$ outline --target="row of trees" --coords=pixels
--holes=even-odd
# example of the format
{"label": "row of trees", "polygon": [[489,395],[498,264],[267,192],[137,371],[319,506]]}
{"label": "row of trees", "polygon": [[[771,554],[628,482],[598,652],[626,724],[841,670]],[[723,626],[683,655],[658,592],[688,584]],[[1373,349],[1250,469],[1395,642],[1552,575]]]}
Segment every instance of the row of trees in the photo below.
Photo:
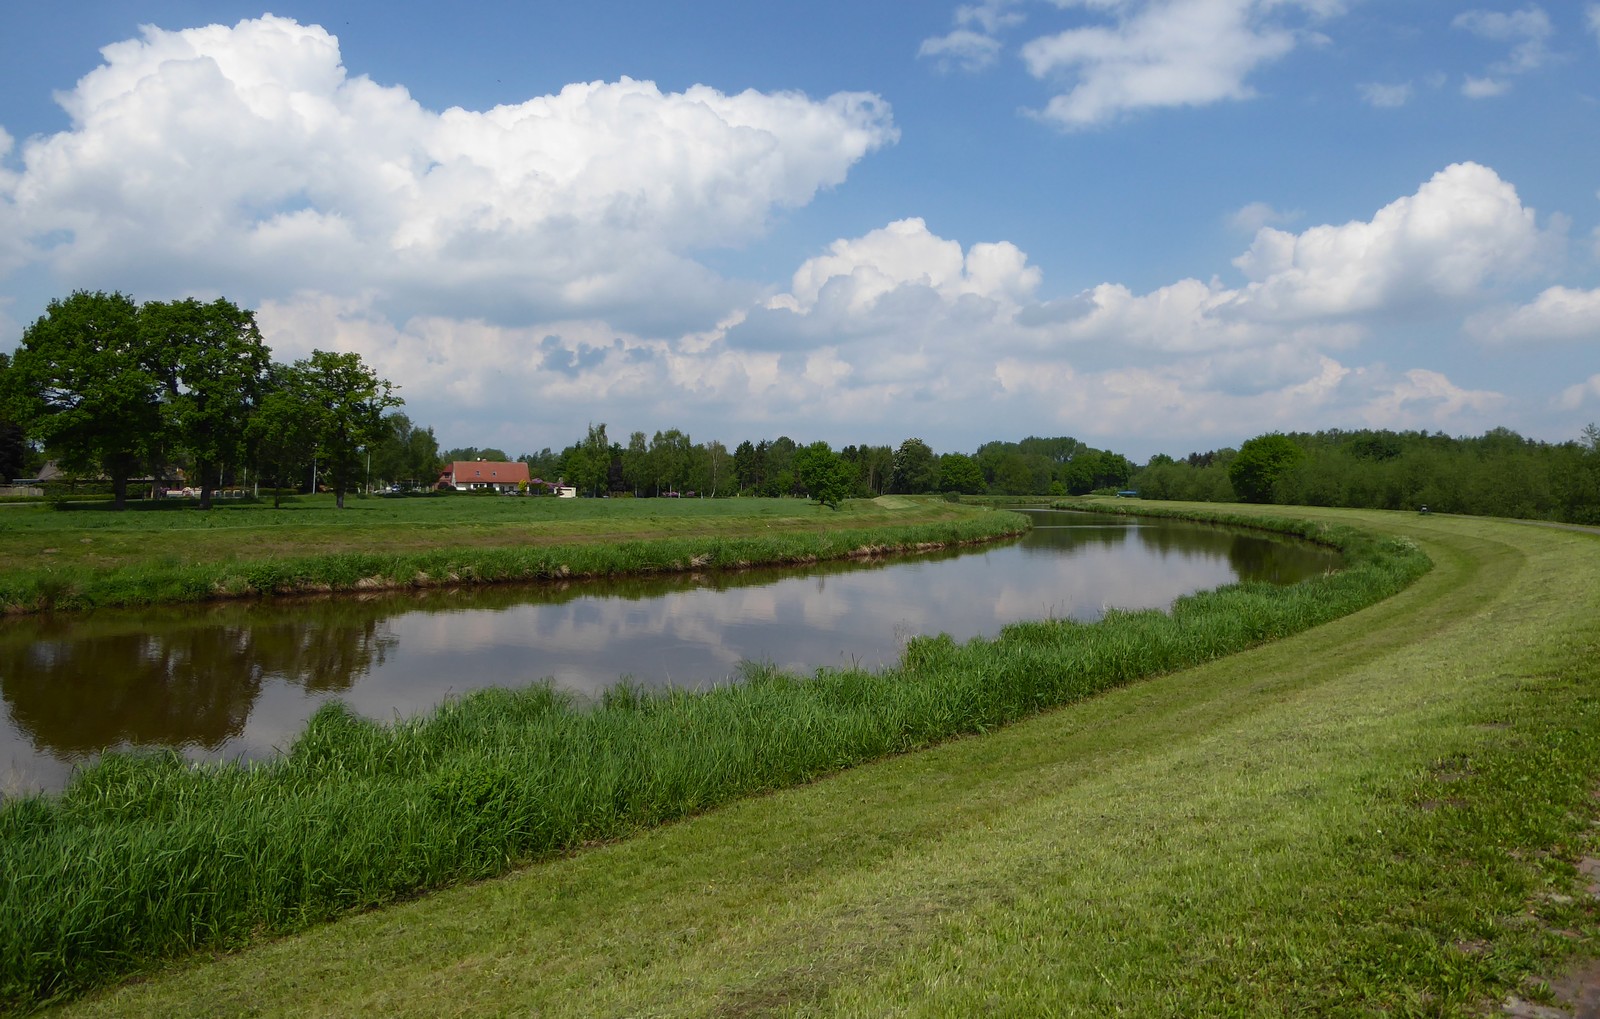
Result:
{"label": "row of trees", "polygon": [[193,299],[140,305],[124,294],[81,291],[51,302],[45,314],[26,329],[15,356],[0,360],[0,419],[41,446],[66,471],[109,479],[117,508],[125,506],[131,478],[161,478],[180,468],[208,509],[218,483],[247,471],[276,485],[296,481],[305,467],[322,472],[342,508],[345,493],[358,485],[371,447],[384,432],[383,411],[401,403],[389,382],[380,378],[355,354],[318,351],[289,365],[274,363],[251,312],[223,299],[205,303]]}
{"label": "row of trees", "polygon": [[1190,454],[1184,461],[1157,455],[1133,480],[1144,498],[1207,501],[1235,501],[1408,510],[1426,507],[1436,511],[1600,524],[1600,427],[1590,424],[1578,440],[1555,444],[1532,440],[1500,427],[1477,437],[1451,437],[1441,433],[1372,430],[1271,434],[1250,439],[1237,448]]}
{"label": "row of trees", "polygon": [[[939,454],[920,438],[908,438],[899,445],[847,445],[836,451],[823,441],[802,445],[786,435],[773,440],[742,441],[731,451],[720,441],[697,443],[679,429],[631,433],[626,444],[610,442],[604,424],[590,425],[584,438],[559,452],[548,449],[519,457],[537,476],[562,479],[590,495],[627,493],[642,497],[692,492],[705,495],[810,496],[826,502],[887,494],[1077,494],[1126,484],[1136,468],[1125,458],[1064,437],[987,443],[973,455],[958,452]],[[473,459],[506,459],[502,450],[470,448],[448,451],[444,458]]]}

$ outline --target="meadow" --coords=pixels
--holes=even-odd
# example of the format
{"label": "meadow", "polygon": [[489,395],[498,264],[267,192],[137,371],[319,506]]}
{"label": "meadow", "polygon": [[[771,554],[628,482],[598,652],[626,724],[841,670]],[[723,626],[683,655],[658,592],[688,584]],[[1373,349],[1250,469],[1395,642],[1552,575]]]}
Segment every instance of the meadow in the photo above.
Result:
{"label": "meadow", "polygon": [[1255,523],[1333,544],[1345,551],[1347,568],[1289,587],[1245,583],[1180,599],[1170,612],[1113,613],[1096,625],[1046,620],[1009,626],[995,639],[956,644],[945,636],[914,639],[897,668],[825,670],[807,678],[751,667],[741,683],[695,694],[614,690],[598,705],[578,705],[545,686],[480,692],[445,704],[430,716],[380,726],[334,705],[319,713],[282,758],[251,765],[190,765],[176,755],[109,756],[79,774],[62,795],[13,801],[0,810],[0,850],[12,877],[0,894],[0,1003],[23,1008],[83,991],[199,949],[238,948],[348,914],[635,835],[758,793],[796,787],[847,768],[997,729],[1142,678],[1179,670],[1317,626],[1393,595],[1426,571],[1428,559],[1409,539],[1374,539],[1351,527],[1278,519]]}
{"label": "meadow", "polygon": [[275,510],[268,502],[222,500],[208,513],[182,503],[142,503],[117,513],[104,503],[0,507],[0,613],[202,601],[217,598],[502,582],[787,564],[990,540],[1027,529],[1023,518],[932,498],[853,500],[834,511],[800,499],[608,500],[458,496],[350,499],[342,512],[325,495],[294,497]]}

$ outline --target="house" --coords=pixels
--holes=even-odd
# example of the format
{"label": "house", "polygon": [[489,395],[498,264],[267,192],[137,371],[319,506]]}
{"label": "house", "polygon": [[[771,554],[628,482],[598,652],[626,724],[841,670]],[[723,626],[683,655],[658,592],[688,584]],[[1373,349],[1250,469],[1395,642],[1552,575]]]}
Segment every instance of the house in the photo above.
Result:
{"label": "house", "polygon": [[443,485],[448,484],[459,490],[489,490],[514,493],[521,489],[525,490],[530,479],[528,464],[520,462],[477,461],[456,461],[446,465],[439,475],[438,484]]}

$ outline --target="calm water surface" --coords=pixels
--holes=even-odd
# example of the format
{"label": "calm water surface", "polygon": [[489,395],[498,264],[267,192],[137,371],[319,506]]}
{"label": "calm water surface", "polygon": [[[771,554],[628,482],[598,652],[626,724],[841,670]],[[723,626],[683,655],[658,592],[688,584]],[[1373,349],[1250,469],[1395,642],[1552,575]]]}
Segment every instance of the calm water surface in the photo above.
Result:
{"label": "calm water surface", "polygon": [[559,687],[592,696],[625,675],[643,686],[705,687],[736,678],[742,661],[762,661],[805,673],[822,666],[890,664],[911,635],[948,632],[958,639],[995,634],[1007,622],[1048,617],[1094,620],[1107,608],[1164,608],[1181,595],[1244,578],[1290,583],[1335,565],[1330,552],[1307,545],[1188,523],[1045,512],[1027,537],[1006,544],[912,558],[640,580],[273,601],[0,621],[0,793],[61,788],[75,765],[108,748],[173,746],[194,758],[264,757],[287,745],[321,703],[339,697],[363,714],[385,720],[424,712],[449,696],[485,686],[519,685],[549,678]]}

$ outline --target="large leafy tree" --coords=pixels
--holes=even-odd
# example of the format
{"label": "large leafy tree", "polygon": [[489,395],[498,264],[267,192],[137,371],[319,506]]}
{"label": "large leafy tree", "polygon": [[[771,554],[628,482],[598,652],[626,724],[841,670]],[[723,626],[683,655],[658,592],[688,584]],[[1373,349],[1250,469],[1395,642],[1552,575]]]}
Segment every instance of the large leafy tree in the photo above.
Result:
{"label": "large leafy tree", "polygon": [[1274,485],[1286,472],[1305,457],[1304,450],[1289,437],[1279,433],[1272,433],[1253,438],[1243,443],[1228,469],[1228,475],[1235,491],[1246,502],[1265,503],[1272,501]]}
{"label": "large leafy tree", "polygon": [[337,507],[343,509],[345,493],[354,488],[366,465],[363,452],[383,434],[382,412],[404,402],[394,394],[392,383],[377,376],[355,352],[339,353],[317,350],[309,358],[295,362],[290,375],[290,389],[298,391],[315,437],[318,460],[334,492]]}
{"label": "large leafy tree", "polygon": [[948,453],[939,458],[939,486],[940,491],[964,494],[982,494],[986,486],[982,471],[977,462],[968,455],[960,453]]}
{"label": "large leafy tree", "polygon": [[439,473],[441,459],[436,438],[432,428],[422,428],[413,424],[407,415],[397,411],[383,416],[383,429],[372,447],[372,468],[375,476],[393,482],[404,482],[413,487],[433,482]]}
{"label": "large leafy tree", "polygon": [[938,481],[937,464],[933,451],[922,439],[913,437],[903,441],[894,454],[893,466],[890,484],[890,491],[897,494],[918,494],[933,491]]}
{"label": "large leafy tree", "polygon": [[171,451],[185,457],[200,491],[200,509],[210,509],[220,466],[236,462],[242,454],[249,418],[264,394],[271,359],[252,312],[222,298],[208,303],[190,299],[171,302],[148,302],[138,312],[143,344],[151,353],[151,363],[163,392],[162,417]]}
{"label": "large leafy tree", "polygon": [[281,504],[281,490],[286,481],[293,481],[296,488],[298,472],[310,464],[316,453],[317,434],[315,416],[307,411],[307,395],[293,369],[275,364],[270,371],[266,391],[247,426],[246,439],[258,475],[272,483],[275,509]]}
{"label": "large leafy tree", "polygon": [[154,360],[139,326],[139,310],[132,298],[120,293],[77,291],[66,298],[50,301],[45,314],[24,330],[22,342],[5,377],[7,398],[25,429],[38,438],[67,471],[102,472],[111,479],[116,509],[125,508],[128,482],[149,459],[160,437],[160,388]]}
{"label": "large leafy tree", "polygon": [[657,496],[663,491],[680,491],[687,477],[690,465],[690,452],[692,444],[690,437],[677,429],[673,428],[653,434],[648,450],[649,480],[654,485]]}
{"label": "large leafy tree", "polygon": [[818,441],[797,450],[794,455],[793,466],[797,479],[809,495],[823,505],[837,510],[842,501],[852,494],[856,479],[855,467],[832,451],[826,442]]}
{"label": "large leafy tree", "polygon": [[0,351],[0,481],[8,481],[22,475],[27,458],[27,446],[23,429],[12,420],[13,416],[7,407],[8,380],[10,376],[11,360],[9,355]]}

